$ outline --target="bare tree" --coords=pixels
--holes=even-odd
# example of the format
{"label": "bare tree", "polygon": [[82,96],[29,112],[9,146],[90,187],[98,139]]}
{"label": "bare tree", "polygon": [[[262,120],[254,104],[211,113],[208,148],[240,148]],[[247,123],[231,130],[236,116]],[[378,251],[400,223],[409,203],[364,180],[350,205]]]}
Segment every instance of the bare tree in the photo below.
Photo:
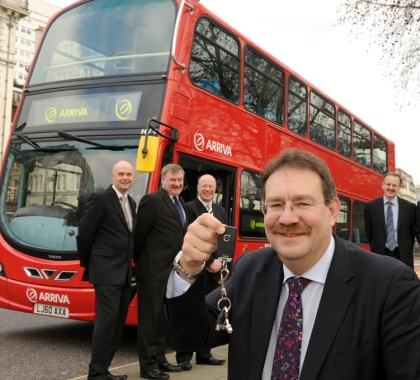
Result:
{"label": "bare tree", "polygon": [[352,32],[356,37],[367,31],[373,39],[373,43],[381,47],[382,51],[380,62],[388,68],[389,75],[395,77],[395,87],[399,94],[406,98],[414,96],[418,100],[420,95],[420,0],[348,0],[337,9],[341,15],[339,19],[339,24],[350,23]]}

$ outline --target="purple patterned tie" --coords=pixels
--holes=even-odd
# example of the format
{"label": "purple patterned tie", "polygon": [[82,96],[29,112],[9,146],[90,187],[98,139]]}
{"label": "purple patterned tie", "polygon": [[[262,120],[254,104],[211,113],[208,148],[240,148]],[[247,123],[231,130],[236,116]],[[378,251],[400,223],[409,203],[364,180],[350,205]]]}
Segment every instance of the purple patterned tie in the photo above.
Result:
{"label": "purple patterned tie", "polygon": [[289,294],[283,312],[282,319],[277,339],[277,343],[274,356],[271,380],[278,380],[282,379],[293,380],[297,380],[299,376],[300,357],[302,334],[303,315],[302,310],[301,294],[306,287],[311,281],[305,278],[289,278],[287,281],[289,285]]}

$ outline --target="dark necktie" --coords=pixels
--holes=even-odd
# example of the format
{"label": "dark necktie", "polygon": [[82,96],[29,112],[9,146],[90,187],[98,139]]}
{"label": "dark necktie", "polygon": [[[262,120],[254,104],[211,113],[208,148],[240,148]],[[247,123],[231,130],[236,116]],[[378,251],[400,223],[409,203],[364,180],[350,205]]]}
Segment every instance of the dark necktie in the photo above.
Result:
{"label": "dark necktie", "polygon": [[181,219],[182,225],[185,229],[185,219],[183,209],[181,204],[177,197],[173,197],[175,205],[179,213]]}
{"label": "dark necktie", "polygon": [[124,195],[122,195],[120,199],[122,208],[125,218],[127,225],[130,231],[131,231],[130,226],[129,220],[129,216],[126,207],[126,196]]}
{"label": "dark necktie", "polygon": [[297,380],[299,375],[300,358],[302,334],[303,316],[302,309],[301,294],[306,287],[311,281],[305,278],[290,278],[287,280],[289,285],[289,294],[284,308],[281,322],[278,334],[272,369],[271,380],[278,380],[282,379],[293,380]]}
{"label": "dark necktie", "polygon": [[386,245],[389,250],[392,251],[396,248],[397,244],[395,236],[394,222],[392,206],[393,206],[392,202],[389,201],[385,203],[388,205],[386,218],[387,236]]}

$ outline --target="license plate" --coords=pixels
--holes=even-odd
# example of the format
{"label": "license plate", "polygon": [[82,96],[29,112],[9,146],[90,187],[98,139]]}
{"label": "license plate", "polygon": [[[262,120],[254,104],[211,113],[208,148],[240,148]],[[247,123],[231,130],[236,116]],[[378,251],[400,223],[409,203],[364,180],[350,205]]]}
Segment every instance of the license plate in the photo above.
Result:
{"label": "license plate", "polygon": [[69,309],[66,307],[57,306],[51,305],[47,305],[36,303],[34,305],[34,313],[37,314],[53,316],[63,318],[69,318]]}

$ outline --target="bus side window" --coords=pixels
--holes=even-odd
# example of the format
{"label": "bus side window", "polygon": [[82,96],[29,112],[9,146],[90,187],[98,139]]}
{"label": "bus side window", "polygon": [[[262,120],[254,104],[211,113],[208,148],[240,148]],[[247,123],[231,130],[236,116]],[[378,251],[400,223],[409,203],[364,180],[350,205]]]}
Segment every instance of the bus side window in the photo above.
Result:
{"label": "bus side window", "polygon": [[189,76],[193,84],[211,93],[237,104],[239,99],[239,44],[237,40],[207,18],[201,18],[198,22],[196,26],[189,69]]}
{"label": "bus side window", "polygon": [[341,205],[339,216],[336,223],[336,232],[337,236],[341,238],[346,240],[350,240],[350,199],[346,198],[340,196],[339,198]]}
{"label": "bus side window", "polygon": [[354,121],[354,135],[353,139],[354,149],[353,147],[354,160],[360,164],[369,168],[371,167],[371,145],[372,139],[370,130],[356,121]]}
{"label": "bus side window", "polygon": [[388,171],[387,165],[388,159],[387,144],[385,140],[375,134],[374,135],[373,160],[373,167],[375,171],[379,173],[384,174]]}
{"label": "bus side window", "polygon": [[307,91],[305,86],[293,78],[289,76],[288,101],[288,118],[289,130],[306,138],[307,134]]}
{"label": "bus side window", "polygon": [[336,146],[335,117],[335,109],[332,103],[329,102],[314,92],[311,92],[310,117],[310,132],[311,140],[329,149],[334,150]]}
{"label": "bus side window", "polygon": [[245,49],[244,87],[244,105],[247,110],[275,123],[283,125],[284,121],[284,71],[259,54],[248,46]]}
{"label": "bus side window", "polygon": [[261,174],[244,170],[241,175],[240,193],[241,193],[240,199],[239,220],[239,236],[244,237],[265,238],[264,217],[261,211]]}
{"label": "bus side window", "polygon": [[352,226],[352,242],[358,244],[367,244],[368,242],[366,235],[365,229],[364,214],[365,203],[358,201],[353,201]]}
{"label": "bus side window", "polygon": [[339,109],[338,116],[338,153],[345,157],[351,158],[351,118],[346,114]]}

